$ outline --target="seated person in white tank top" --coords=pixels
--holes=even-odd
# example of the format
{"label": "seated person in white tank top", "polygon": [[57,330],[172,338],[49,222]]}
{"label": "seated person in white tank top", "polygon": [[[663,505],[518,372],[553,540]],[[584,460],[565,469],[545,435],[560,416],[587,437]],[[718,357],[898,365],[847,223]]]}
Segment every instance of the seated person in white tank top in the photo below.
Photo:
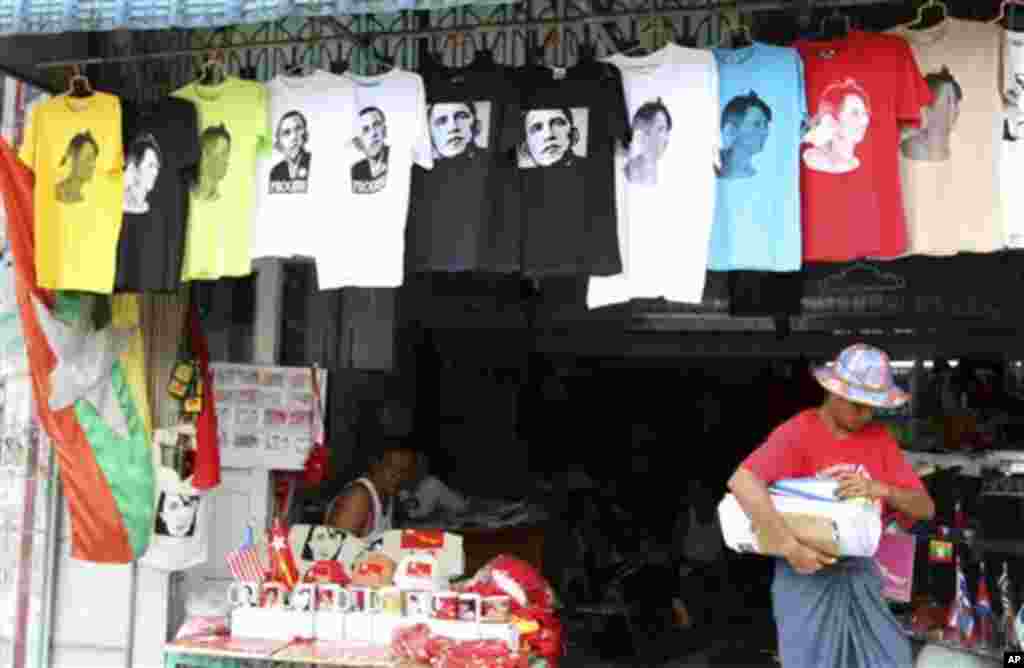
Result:
{"label": "seated person in white tank top", "polygon": [[389,528],[393,499],[400,489],[414,478],[416,470],[416,453],[407,448],[391,446],[384,449],[371,461],[367,474],[349,484],[328,506],[325,521],[326,525],[350,531],[363,538],[376,534]]}

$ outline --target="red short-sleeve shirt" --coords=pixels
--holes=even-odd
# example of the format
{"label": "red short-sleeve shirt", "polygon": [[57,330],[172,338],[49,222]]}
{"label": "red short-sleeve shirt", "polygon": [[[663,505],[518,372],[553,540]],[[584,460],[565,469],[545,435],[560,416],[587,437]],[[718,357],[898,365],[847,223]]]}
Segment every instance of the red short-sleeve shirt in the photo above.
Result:
{"label": "red short-sleeve shirt", "polygon": [[836,438],[819,416],[817,409],[806,409],[775,429],[763,444],[747,457],[741,464],[768,485],[782,479],[809,477],[830,477],[841,472],[856,472],[894,487],[923,490],[923,484],[886,428],[879,424],[871,424],[860,431],[842,439]]}
{"label": "red short-sleeve shirt", "polygon": [[801,178],[803,257],[805,261],[846,261],[869,257],[890,258],[905,254],[908,244],[899,169],[900,128],[902,124],[919,125],[922,107],[931,103],[932,95],[922,75],[909,45],[898,36],[851,33],[847,38],[825,42],[802,41],[795,44],[804,62],[808,110],[812,117],[824,118],[827,125],[815,134],[815,143],[805,142],[801,147]]}

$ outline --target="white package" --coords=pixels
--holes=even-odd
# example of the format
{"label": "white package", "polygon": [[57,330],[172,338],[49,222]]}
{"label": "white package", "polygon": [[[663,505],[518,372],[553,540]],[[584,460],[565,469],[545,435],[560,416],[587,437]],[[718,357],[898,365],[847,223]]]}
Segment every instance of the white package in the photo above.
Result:
{"label": "white package", "polygon": [[[872,557],[877,550],[882,531],[881,516],[875,506],[866,504],[859,500],[826,500],[825,489],[834,491],[835,481],[802,481],[781,481],[780,485],[788,489],[784,492],[772,490],[771,497],[776,509],[781,513],[789,513],[820,516],[834,521],[841,556]],[[728,493],[719,505],[719,517],[725,542],[733,550],[739,552],[760,552],[752,523],[733,495]],[[791,490],[799,490],[806,485],[808,489],[806,496],[795,496]]]}

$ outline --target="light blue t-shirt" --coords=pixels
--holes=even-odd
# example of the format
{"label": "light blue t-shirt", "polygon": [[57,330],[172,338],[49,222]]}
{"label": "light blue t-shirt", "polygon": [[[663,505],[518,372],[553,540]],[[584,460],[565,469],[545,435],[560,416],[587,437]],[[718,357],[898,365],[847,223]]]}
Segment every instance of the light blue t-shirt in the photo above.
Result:
{"label": "light blue t-shirt", "polygon": [[722,137],[722,168],[716,179],[715,217],[710,242],[709,269],[716,270],[798,271],[801,265],[801,209],[799,151],[802,125],[807,113],[803,63],[796,49],[756,43],[741,49],[714,49],[718,65]]}

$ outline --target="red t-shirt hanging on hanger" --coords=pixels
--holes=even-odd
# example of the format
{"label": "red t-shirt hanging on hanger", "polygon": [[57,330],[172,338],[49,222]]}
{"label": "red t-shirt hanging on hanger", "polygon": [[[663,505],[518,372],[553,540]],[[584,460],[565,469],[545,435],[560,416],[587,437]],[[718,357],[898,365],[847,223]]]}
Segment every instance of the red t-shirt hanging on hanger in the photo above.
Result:
{"label": "red t-shirt hanging on hanger", "polygon": [[848,261],[861,258],[894,258],[904,253],[908,245],[900,182],[898,155],[901,124],[919,125],[922,107],[929,104],[932,97],[906,41],[892,36],[855,33],[845,38],[826,42],[801,41],[796,44],[805,65],[805,77],[811,125],[801,148],[801,176],[803,261]]}

